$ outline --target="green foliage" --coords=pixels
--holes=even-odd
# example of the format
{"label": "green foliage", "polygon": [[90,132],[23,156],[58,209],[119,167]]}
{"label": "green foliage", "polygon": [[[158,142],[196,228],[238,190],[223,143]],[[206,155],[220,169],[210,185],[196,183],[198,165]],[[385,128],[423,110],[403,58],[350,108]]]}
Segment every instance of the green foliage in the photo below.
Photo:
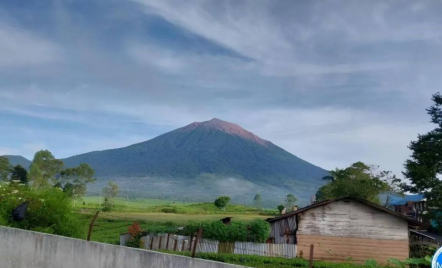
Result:
{"label": "green foliage", "polygon": [[[427,199],[428,207],[442,207],[442,181],[439,179],[442,174],[442,154],[440,153],[442,150],[442,95],[438,93],[433,95],[432,99],[434,103],[427,111],[431,118],[431,121],[437,125],[435,129],[423,135],[419,135],[417,141],[412,141],[409,148],[412,152],[411,159],[407,160],[405,164],[406,171],[403,173],[411,182],[407,190],[414,193],[424,193]],[[442,222],[438,220],[438,226],[442,226]]]}
{"label": "green foliage", "polygon": [[119,186],[115,183],[113,181],[109,181],[107,186],[105,187],[104,187],[102,191],[105,197],[104,201],[103,210],[103,211],[107,212],[111,211],[114,205],[113,200],[118,194],[119,192]]}
{"label": "green foliage", "polygon": [[62,170],[63,166],[63,162],[60,160],[55,158],[51,152],[47,150],[41,150],[35,153],[31,169],[32,171],[32,167],[38,167],[39,172],[40,171],[38,179],[41,179],[33,183],[37,184],[33,187],[39,188],[43,188],[56,183],[55,175],[59,174]]}
{"label": "green foliage", "polygon": [[282,214],[283,209],[284,211],[285,206],[281,204],[282,205],[278,205],[277,208],[279,212],[279,214]]}
{"label": "green foliage", "polygon": [[0,157],[0,182],[1,180],[5,181],[9,179],[8,178],[10,171],[9,159],[5,157],[1,156]]}
{"label": "green foliage", "polygon": [[63,188],[64,192],[70,196],[74,198],[78,198],[85,195],[87,190],[86,186],[88,183],[92,183],[96,180],[94,177],[95,173],[93,169],[87,164],[82,163],[79,167],[69,168],[62,170],[58,179],[58,185]]}
{"label": "green foliage", "polygon": [[402,261],[393,258],[389,259],[389,262],[395,266],[399,267],[400,268],[405,268],[410,266],[411,265],[416,265],[416,267],[431,267],[432,259],[432,257],[427,255],[428,256],[426,256],[422,258],[409,258],[404,261]]}
{"label": "green foliage", "polygon": [[231,198],[227,196],[222,196],[218,198],[214,201],[214,205],[220,209],[225,210],[225,208],[229,202],[230,202]]}
{"label": "green foliage", "polygon": [[257,210],[261,211],[262,209],[262,203],[261,196],[260,194],[256,194],[254,198],[254,206],[255,206]]}
{"label": "green foliage", "polygon": [[250,241],[252,241],[260,243],[265,243],[268,238],[270,234],[270,226],[268,222],[261,220],[257,219],[255,220],[254,220],[250,223],[249,236]]}
{"label": "green foliage", "polygon": [[288,211],[293,211],[293,207],[295,206],[297,199],[294,195],[290,193],[290,194],[287,195],[285,201],[285,205]]}
{"label": "green foliage", "polygon": [[[71,237],[82,237],[83,227],[79,222],[78,219],[71,206],[71,199],[65,194],[57,188],[51,188],[40,190],[33,189],[25,185],[16,183],[2,183],[0,186],[0,221],[5,225],[17,228],[40,231]],[[15,208],[24,202],[28,202],[27,216],[23,221],[17,222],[10,220],[12,212]]]}
{"label": "green foliage", "polygon": [[321,201],[327,199],[332,199],[346,197],[353,197],[367,200],[372,202],[379,203],[379,194],[385,191],[392,190],[399,190],[400,180],[398,179],[388,171],[376,172],[377,167],[367,165],[361,162],[356,162],[349,167],[343,170],[339,169],[330,172],[330,176],[323,177],[331,182],[321,187],[316,194],[316,200]]}
{"label": "green foliage", "polygon": [[28,179],[27,175],[28,173],[26,169],[20,165],[17,165],[13,167],[11,174],[11,180],[15,180],[20,181],[20,183],[26,184],[28,183]]}
{"label": "green foliage", "polygon": [[264,242],[268,237],[270,233],[270,227],[268,223],[262,220],[257,219],[252,222],[248,231],[247,229],[247,225],[241,222],[232,222],[227,225],[223,224],[221,221],[203,222],[204,223],[191,222],[186,226],[183,232],[184,235],[194,235],[201,227],[204,228],[203,235],[204,238],[216,240],[223,242],[245,241],[258,242]]}
{"label": "green foliage", "polygon": [[[266,257],[262,256],[252,255],[227,254],[223,253],[221,254],[217,253],[196,253],[196,257],[198,258],[215,261],[245,266],[249,267],[264,268],[278,268],[309,267],[309,261],[299,258]],[[349,262],[343,263],[329,262],[315,261],[313,266],[316,268],[367,268],[367,266],[350,263]],[[172,254],[190,256],[190,252],[178,252],[168,251],[162,250],[165,252]]]}

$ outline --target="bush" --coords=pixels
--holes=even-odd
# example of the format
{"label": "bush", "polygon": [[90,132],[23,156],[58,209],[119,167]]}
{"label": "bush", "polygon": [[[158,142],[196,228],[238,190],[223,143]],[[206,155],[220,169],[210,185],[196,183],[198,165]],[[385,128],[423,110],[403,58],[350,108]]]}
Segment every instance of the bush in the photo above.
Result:
{"label": "bush", "polygon": [[261,243],[265,243],[268,238],[269,238],[270,232],[270,226],[268,222],[262,220],[256,219],[251,222],[249,232],[249,239],[252,241]]}
{"label": "bush", "polygon": [[[73,211],[70,198],[58,188],[51,188],[44,190],[34,190],[25,185],[14,183],[0,183],[0,224],[12,227],[49,233],[78,238],[82,237],[84,228]],[[24,220],[17,222],[11,220],[12,211],[23,202],[28,202],[27,215]]]}
{"label": "bush", "polygon": [[175,213],[175,214],[177,213],[177,209],[173,207],[166,207],[164,208],[163,209],[162,207],[161,212],[168,213]]}
{"label": "bush", "polygon": [[250,230],[247,230],[247,226],[241,222],[233,222],[227,225],[223,224],[221,221],[205,222],[201,223],[191,222],[186,226],[183,232],[184,235],[193,235],[197,232],[200,227],[204,227],[203,237],[209,239],[217,240],[221,242],[229,242],[242,241],[259,242],[261,243],[266,241],[270,233],[270,227],[268,223],[261,220],[257,219],[252,222],[250,226]]}

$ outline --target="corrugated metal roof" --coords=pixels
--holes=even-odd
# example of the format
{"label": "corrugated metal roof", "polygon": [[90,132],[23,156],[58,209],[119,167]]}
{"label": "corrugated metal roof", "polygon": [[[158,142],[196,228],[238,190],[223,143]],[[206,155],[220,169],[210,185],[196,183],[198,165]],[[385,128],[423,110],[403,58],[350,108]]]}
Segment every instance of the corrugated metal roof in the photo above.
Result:
{"label": "corrugated metal roof", "polygon": [[308,210],[314,208],[326,205],[335,202],[346,200],[353,200],[364,204],[387,213],[405,220],[410,224],[416,226],[420,226],[423,224],[411,218],[401,214],[393,211],[389,209],[374,203],[361,199],[349,197],[344,197],[346,198],[341,198],[337,199],[327,200],[315,203],[311,205],[283,215],[272,219],[268,219],[267,221],[269,222],[273,222],[282,219],[293,216]]}

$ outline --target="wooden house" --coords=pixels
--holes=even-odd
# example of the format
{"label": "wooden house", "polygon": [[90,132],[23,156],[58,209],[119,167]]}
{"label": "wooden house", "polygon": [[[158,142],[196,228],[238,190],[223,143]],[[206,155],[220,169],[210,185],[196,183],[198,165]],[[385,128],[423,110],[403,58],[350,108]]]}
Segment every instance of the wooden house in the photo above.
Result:
{"label": "wooden house", "polygon": [[374,259],[380,263],[385,264],[389,258],[404,260],[409,257],[409,227],[421,225],[418,221],[368,201],[351,198],[343,198],[334,200],[323,201],[287,214],[267,220],[271,226],[271,240],[277,243],[284,243],[297,244],[297,255],[308,259],[310,251],[310,244],[314,245],[314,260],[341,261],[351,260],[358,262],[363,262],[369,259]]}

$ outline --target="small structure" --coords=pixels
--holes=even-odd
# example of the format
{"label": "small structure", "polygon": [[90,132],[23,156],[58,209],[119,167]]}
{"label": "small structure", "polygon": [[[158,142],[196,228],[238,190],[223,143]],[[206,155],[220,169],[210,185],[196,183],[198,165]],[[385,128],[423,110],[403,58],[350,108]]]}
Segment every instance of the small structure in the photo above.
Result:
{"label": "small structure", "polygon": [[389,204],[393,210],[402,214],[422,222],[424,221],[424,213],[427,209],[427,204],[425,196],[422,194],[417,194],[415,195],[395,196],[391,197]]}
{"label": "small structure", "polygon": [[220,220],[220,222],[221,220],[223,224],[228,225],[232,222],[231,221],[232,217],[226,217]]}
{"label": "small structure", "polygon": [[367,201],[353,198],[343,198],[315,203],[311,205],[272,219],[267,220],[271,226],[271,239],[277,243],[297,244],[298,256],[308,258],[310,249],[310,245],[314,244],[314,260],[343,261],[350,259],[359,262],[364,262],[368,259],[374,259],[380,263],[385,264],[389,258],[404,260],[409,257],[409,226],[421,226],[420,222],[381,206]]}

